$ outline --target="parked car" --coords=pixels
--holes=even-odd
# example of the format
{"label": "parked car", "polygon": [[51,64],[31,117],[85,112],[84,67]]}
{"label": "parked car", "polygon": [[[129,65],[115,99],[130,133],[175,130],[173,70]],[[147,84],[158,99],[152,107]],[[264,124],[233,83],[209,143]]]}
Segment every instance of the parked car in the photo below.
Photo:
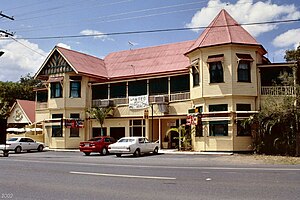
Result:
{"label": "parked car", "polygon": [[109,153],[108,150],[108,145],[109,145],[115,142],[115,140],[113,137],[105,136],[98,136],[100,137],[95,137],[90,139],[90,140],[82,142],[80,142],[80,146],[79,147],[81,152],[88,156],[92,152],[97,152],[101,154],[102,155],[106,155]]}
{"label": "parked car", "polygon": [[5,144],[0,145],[0,150],[16,151],[14,152],[16,153],[20,153],[23,151],[28,151],[35,150],[40,152],[43,151],[44,147],[45,147],[44,143],[38,142],[28,137],[13,137],[9,139],[8,139]]}
{"label": "parked car", "polygon": [[108,151],[113,154],[116,154],[117,157],[119,157],[123,154],[132,154],[137,157],[141,155],[141,154],[153,152],[154,154],[158,154],[159,144],[156,142],[151,142],[145,137],[124,137],[120,139],[115,143],[108,146]]}

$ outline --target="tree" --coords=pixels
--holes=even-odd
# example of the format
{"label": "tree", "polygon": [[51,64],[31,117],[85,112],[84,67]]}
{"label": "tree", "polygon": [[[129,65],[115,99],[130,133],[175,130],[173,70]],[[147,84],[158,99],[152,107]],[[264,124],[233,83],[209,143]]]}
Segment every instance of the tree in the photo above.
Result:
{"label": "tree", "polygon": [[296,156],[300,156],[300,123],[299,121],[300,117],[299,113],[300,107],[299,102],[300,104],[300,98],[299,93],[300,89],[299,84],[300,69],[299,71],[300,63],[300,43],[297,48],[298,49],[292,50],[286,50],[284,58],[287,60],[285,61],[295,61],[297,62],[297,66],[294,70],[294,86],[296,90],[296,96],[295,105],[297,112],[296,117],[295,115],[296,121],[296,128],[297,132],[296,137]]}
{"label": "tree", "polygon": [[96,118],[100,124],[101,130],[101,136],[105,135],[104,134],[103,131],[103,127],[104,121],[108,115],[112,115],[113,109],[112,107],[94,107],[96,108],[92,108],[88,110],[87,109],[87,113],[89,113],[92,118]]}
{"label": "tree", "polygon": [[7,122],[7,118],[9,114],[9,108],[8,103],[4,101],[0,98],[0,144],[5,144],[6,142],[6,134]]}

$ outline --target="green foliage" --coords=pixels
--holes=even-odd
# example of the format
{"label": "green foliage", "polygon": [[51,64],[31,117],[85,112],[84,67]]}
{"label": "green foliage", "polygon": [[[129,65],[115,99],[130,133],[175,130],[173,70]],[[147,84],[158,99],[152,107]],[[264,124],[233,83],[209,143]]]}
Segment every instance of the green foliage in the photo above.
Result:
{"label": "green foliage", "polygon": [[287,50],[286,49],[285,54],[284,58],[287,60],[285,61],[299,61],[300,59],[300,45],[299,45],[296,50]]}
{"label": "green foliage", "polygon": [[34,86],[35,87],[41,82],[32,78],[29,73],[25,76],[20,78],[20,81],[16,82],[0,82],[0,98],[2,98],[2,102],[3,101],[7,102],[9,106],[12,106],[16,100],[16,99],[29,100],[35,100],[35,93],[33,90]]}
{"label": "green foliage", "polygon": [[261,111],[257,114],[253,115],[248,119],[244,121],[244,124],[251,124],[253,128],[252,130],[253,148],[256,153],[273,154],[291,155],[295,155],[296,142],[297,126],[297,121],[299,114],[295,108],[294,103],[296,98],[291,96],[286,96],[281,99],[271,96],[269,96],[264,102],[262,106]]}
{"label": "green foliage", "polygon": [[0,120],[2,119],[6,119],[8,117],[9,113],[9,108],[8,103],[4,101],[0,98]]}
{"label": "green foliage", "polygon": [[173,131],[177,132],[180,135],[177,137],[174,138],[179,140],[179,149],[182,150],[190,150],[192,149],[191,140],[191,132],[189,128],[188,129],[185,125],[181,125],[177,128],[171,128],[167,131],[167,135],[168,134]]}
{"label": "green foliage", "polygon": [[90,114],[91,117],[97,119],[100,124],[101,128],[101,135],[103,135],[103,127],[104,121],[108,115],[112,115],[113,109],[112,107],[97,107],[89,109],[86,112]]}

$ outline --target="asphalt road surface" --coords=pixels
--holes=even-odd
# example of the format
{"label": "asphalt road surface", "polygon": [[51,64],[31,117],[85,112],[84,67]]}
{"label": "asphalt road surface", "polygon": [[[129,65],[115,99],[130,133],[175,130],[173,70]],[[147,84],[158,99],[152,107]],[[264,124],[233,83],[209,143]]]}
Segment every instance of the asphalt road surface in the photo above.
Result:
{"label": "asphalt road surface", "polygon": [[128,199],[149,200],[165,200],[238,199],[300,199],[300,165],[273,165],[245,160],[238,156],[196,155],[169,155],[165,154],[155,155],[145,155],[141,157],[125,156],[118,158],[113,155],[105,156],[96,155],[85,156],[79,152],[34,152],[17,154],[11,153],[9,157],[0,157],[0,194],[2,199],[95,199],[112,200],[117,199],[124,200]]}

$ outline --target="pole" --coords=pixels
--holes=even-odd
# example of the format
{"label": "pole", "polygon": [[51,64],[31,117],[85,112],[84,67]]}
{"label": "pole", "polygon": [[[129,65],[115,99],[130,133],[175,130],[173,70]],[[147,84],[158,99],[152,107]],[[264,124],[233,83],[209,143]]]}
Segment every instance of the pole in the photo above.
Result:
{"label": "pole", "polygon": [[152,116],[152,131],[151,129],[152,135],[151,133],[152,137],[151,135],[152,139],[151,141],[153,142],[153,134],[154,130],[153,132],[154,123],[153,122],[154,118],[153,114],[154,115],[153,107],[153,103],[151,104]]}

